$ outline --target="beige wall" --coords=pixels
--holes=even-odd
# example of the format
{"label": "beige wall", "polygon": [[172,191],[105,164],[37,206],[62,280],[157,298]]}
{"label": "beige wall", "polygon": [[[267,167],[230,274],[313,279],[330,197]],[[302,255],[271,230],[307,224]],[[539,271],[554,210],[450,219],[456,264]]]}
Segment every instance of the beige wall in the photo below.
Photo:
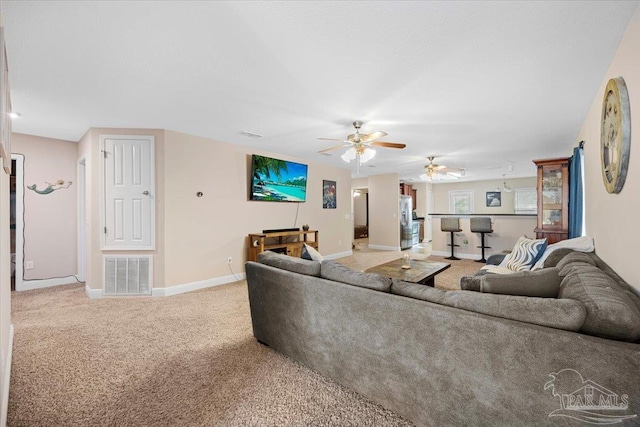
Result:
{"label": "beige wall", "polygon": [[[640,290],[640,273],[637,266],[638,255],[634,248],[640,240],[640,227],[637,219],[640,208],[640,56],[640,8],[632,18],[607,72],[604,77],[575,142],[584,140],[586,227],[587,234],[594,237],[596,251],[610,266],[636,289]],[[629,168],[624,187],[619,194],[611,194],[606,191],[602,180],[600,154],[600,129],[603,94],[608,80],[621,75],[625,80],[629,94],[632,126]]]}
{"label": "beige wall", "polygon": [[[166,215],[164,224],[166,237],[165,278],[167,286],[193,282],[231,274],[227,262],[228,255],[234,259],[232,266],[234,273],[244,272],[244,263],[247,258],[248,234],[260,232],[264,229],[295,227],[307,224],[313,229],[319,230],[319,251],[325,255],[337,254],[350,251],[353,237],[351,214],[351,200],[350,171],[308,162],[273,153],[261,152],[236,145],[218,142],[208,139],[166,131],[165,184]],[[303,203],[282,203],[249,201],[248,196],[251,154],[259,154],[308,164],[307,202]],[[322,183],[323,179],[337,182],[337,209],[322,209]],[[204,197],[196,197],[197,191],[203,191]]]}
{"label": "beige wall", "polygon": [[[474,192],[474,213],[479,214],[514,214],[514,193],[501,192],[501,207],[486,207],[486,192],[495,191],[499,188],[503,188],[503,180],[493,180],[469,182],[439,183],[433,185],[434,197],[435,205],[433,213],[450,213],[449,206],[449,191],[464,191],[469,190]],[[518,188],[536,188],[535,165],[531,162],[531,169],[532,177],[528,178],[522,178],[506,179],[507,185],[513,189]]]}
{"label": "beige wall", "polygon": [[77,162],[84,161],[85,179],[85,213],[84,217],[85,229],[86,234],[85,239],[86,256],[85,261],[85,281],[87,287],[95,286],[95,289],[100,289],[101,285],[94,282],[92,275],[95,269],[100,268],[100,263],[94,263],[94,257],[98,262],[97,257],[92,256],[91,252],[96,244],[96,238],[99,238],[99,231],[95,228],[99,228],[99,216],[98,200],[94,200],[94,195],[99,189],[97,182],[98,176],[93,177],[99,169],[96,157],[99,149],[92,147],[92,141],[93,133],[91,129],[78,141]]}
{"label": "beige wall", "polygon": [[399,174],[384,174],[369,177],[368,181],[369,193],[369,245],[374,248],[400,249],[399,201]]}
{"label": "beige wall", "polygon": [[[12,140],[13,153],[24,154],[24,262],[33,261],[34,269],[24,270],[24,280],[47,279],[77,275],[77,236],[76,203],[77,187],[76,176],[77,172],[76,161],[78,144],[74,142],[13,133]],[[72,185],[65,189],[60,189],[44,196],[26,188],[35,184],[39,191],[60,179],[66,182],[71,181]]]}
{"label": "beige wall", "polygon": [[423,182],[412,183],[412,188],[416,190],[416,205],[414,208],[418,217],[426,217],[428,212],[429,212],[428,207],[429,196],[428,194],[431,190],[432,184]]}
{"label": "beige wall", "polygon": [[368,177],[363,177],[365,178],[355,178],[351,179],[351,186],[353,189],[358,188],[368,188]]}

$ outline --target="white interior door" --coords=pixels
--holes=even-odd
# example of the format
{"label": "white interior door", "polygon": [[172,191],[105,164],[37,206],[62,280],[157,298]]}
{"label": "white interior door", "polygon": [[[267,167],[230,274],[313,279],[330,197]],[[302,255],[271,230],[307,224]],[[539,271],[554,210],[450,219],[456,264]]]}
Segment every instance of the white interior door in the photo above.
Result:
{"label": "white interior door", "polygon": [[104,203],[104,240],[103,249],[134,250],[145,250],[154,249],[155,239],[155,208],[154,141],[153,136],[101,136],[104,165],[105,196]]}

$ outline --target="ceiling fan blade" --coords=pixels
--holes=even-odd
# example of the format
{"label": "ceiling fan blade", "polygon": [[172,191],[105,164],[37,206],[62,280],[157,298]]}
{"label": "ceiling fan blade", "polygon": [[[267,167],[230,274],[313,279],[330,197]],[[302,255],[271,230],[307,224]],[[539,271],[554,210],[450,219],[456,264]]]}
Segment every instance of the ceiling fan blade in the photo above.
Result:
{"label": "ceiling fan blade", "polygon": [[316,139],[323,140],[336,141],[340,141],[344,142],[344,140],[343,139],[331,138],[319,137]]}
{"label": "ceiling fan blade", "polygon": [[345,147],[352,145],[353,144],[343,144],[336,146],[332,147],[319,151],[318,152],[318,153],[322,153],[326,152],[340,148]]}
{"label": "ceiling fan blade", "polygon": [[365,135],[361,135],[360,141],[363,142],[370,142],[388,135],[386,132],[382,131],[376,131],[372,133]]}
{"label": "ceiling fan blade", "polygon": [[389,142],[380,141],[376,141],[371,143],[372,146],[377,146],[389,148],[395,148],[402,149],[406,147],[406,144]]}
{"label": "ceiling fan blade", "polygon": [[432,169],[434,175],[445,176],[449,177],[446,179],[458,179],[466,175],[466,168],[451,168],[444,166],[440,166]]}

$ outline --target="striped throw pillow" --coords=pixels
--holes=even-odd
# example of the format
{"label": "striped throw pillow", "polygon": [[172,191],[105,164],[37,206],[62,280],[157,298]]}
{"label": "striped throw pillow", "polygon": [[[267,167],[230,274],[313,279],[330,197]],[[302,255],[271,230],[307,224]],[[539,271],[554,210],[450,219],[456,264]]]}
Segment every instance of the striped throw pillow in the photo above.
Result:
{"label": "striped throw pillow", "polygon": [[547,239],[530,239],[525,236],[521,236],[517,241],[511,253],[505,257],[505,267],[513,271],[521,271],[530,270],[537,260],[544,252],[547,246]]}

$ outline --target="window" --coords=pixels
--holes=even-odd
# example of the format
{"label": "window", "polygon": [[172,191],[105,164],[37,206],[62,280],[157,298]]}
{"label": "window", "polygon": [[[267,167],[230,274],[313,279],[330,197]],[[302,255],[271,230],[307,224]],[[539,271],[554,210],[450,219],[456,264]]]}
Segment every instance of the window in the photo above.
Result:
{"label": "window", "polygon": [[515,214],[537,214],[537,192],[535,188],[516,188],[514,191],[514,208]]}
{"label": "window", "polygon": [[450,209],[450,213],[455,214],[469,214],[473,213],[474,200],[473,197],[473,191],[449,191]]}

